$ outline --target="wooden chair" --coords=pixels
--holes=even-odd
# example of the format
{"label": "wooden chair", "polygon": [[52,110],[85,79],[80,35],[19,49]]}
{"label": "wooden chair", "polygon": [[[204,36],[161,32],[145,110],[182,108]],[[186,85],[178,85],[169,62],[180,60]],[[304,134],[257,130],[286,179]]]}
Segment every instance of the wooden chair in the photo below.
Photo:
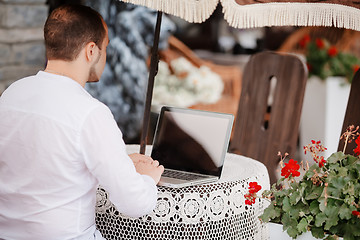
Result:
{"label": "wooden chair", "polygon": [[[360,70],[358,70],[354,76],[352,81],[347,107],[344,118],[341,134],[345,132],[348,126],[352,125],[356,126],[360,126],[360,105],[359,107],[360,99]],[[354,154],[353,149],[355,149],[356,145],[355,141],[353,141],[349,143],[348,142],[345,153],[348,154]],[[338,151],[343,151],[344,145],[344,141],[340,140],[339,143],[338,147]]]}
{"label": "wooden chair", "polygon": [[252,56],[244,69],[242,81],[242,88],[234,131],[230,146],[229,151],[253,158],[265,164],[268,169],[271,183],[276,182],[276,176],[275,171],[278,165],[280,159],[278,155],[279,150],[283,154],[287,151],[293,158],[296,151],[300,118],[307,77],[307,69],[304,63],[295,55],[272,52],[261,52]]}

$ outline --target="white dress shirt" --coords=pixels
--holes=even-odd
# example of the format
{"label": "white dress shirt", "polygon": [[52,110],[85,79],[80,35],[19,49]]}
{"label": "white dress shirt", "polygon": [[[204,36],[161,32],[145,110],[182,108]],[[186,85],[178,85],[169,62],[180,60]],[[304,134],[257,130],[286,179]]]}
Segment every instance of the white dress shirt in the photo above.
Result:
{"label": "white dress shirt", "polygon": [[126,153],[122,135],[108,107],[89,95],[82,86],[70,78],[40,71],[37,75],[18,80],[7,89],[0,98],[0,239],[34,239],[38,240],[61,239],[98,239],[99,233],[95,228],[96,189],[99,183],[109,192],[109,197],[121,213],[134,217],[149,213],[156,206],[157,190],[154,180],[148,176],[138,174],[131,160]]}

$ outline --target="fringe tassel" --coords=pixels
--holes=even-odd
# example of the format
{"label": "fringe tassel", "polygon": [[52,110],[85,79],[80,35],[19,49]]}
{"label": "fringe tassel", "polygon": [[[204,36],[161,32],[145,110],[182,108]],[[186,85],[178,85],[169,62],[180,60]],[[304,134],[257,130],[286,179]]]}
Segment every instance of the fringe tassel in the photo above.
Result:
{"label": "fringe tassel", "polygon": [[214,11],[216,7],[220,0],[121,0],[121,1],[135,4],[145,6],[149,8],[153,9],[182,18],[187,21],[193,23],[199,23],[203,22],[210,17],[210,16]]}
{"label": "fringe tassel", "polygon": [[360,10],[356,8],[338,4],[324,3],[299,3],[295,2],[279,3],[268,3],[241,5],[237,4],[235,0],[122,0],[120,1],[131,3],[148,7],[165,13],[174,15],[192,23],[200,23],[208,19],[215,9],[219,1],[220,1],[223,7],[224,16],[229,25],[236,28],[250,28],[270,26],[332,26],[340,28],[345,28],[360,31]]}
{"label": "fringe tassel", "polygon": [[230,26],[237,28],[250,28],[270,26],[334,26],[334,27],[351,29],[359,31],[360,29],[360,10],[356,8],[338,4],[324,3],[296,3],[292,2],[282,3],[264,3],[258,4],[240,5],[235,2],[235,0],[220,0],[223,7],[224,17]]}

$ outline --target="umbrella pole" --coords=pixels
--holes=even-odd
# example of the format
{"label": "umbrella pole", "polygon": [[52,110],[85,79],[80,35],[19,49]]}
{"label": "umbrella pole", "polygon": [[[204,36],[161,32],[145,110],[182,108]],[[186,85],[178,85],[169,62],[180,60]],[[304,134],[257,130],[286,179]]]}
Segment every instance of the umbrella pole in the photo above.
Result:
{"label": "umbrella pole", "polygon": [[149,123],[150,119],[151,105],[153,90],[154,83],[154,79],[157,73],[158,67],[159,56],[158,55],[158,49],[160,30],[162,16],[162,12],[158,11],[157,15],[157,19],[154,36],[153,46],[151,51],[151,55],[150,68],[148,82],[146,98],[143,119],[143,123],[141,136],[140,143],[140,154],[145,154],[147,136],[148,136]]}

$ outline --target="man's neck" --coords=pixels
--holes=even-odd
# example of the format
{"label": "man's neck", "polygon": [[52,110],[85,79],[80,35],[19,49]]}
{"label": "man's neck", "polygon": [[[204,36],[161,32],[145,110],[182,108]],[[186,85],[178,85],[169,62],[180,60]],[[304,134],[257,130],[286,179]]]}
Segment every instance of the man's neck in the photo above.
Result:
{"label": "man's neck", "polygon": [[87,72],[81,70],[81,66],[75,62],[70,62],[59,60],[48,60],[47,66],[46,67],[44,71],[50,73],[62,76],[65,76],[77,82],[82,86],[84,87],[86,82],[86,78],[83,72]]}

